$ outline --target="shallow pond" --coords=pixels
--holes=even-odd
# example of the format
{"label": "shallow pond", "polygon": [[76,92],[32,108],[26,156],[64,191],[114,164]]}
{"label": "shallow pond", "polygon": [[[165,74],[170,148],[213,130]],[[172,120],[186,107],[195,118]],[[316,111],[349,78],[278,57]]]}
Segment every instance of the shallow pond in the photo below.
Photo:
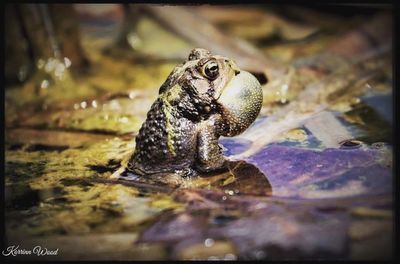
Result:
{"label": "shallow pond", "polygon": [[[43,257],[52,260],[90,259],[111,260],[223,259],[227,260],[296,259],[390,259],[392,242],[392,138],[393,134],[391,61],[387,54],[353,64],[335,63],[342,71],[324,72],[301,66],[293,70],[291,87],[288,92],[278,94],[276,86],[264,86],[264,104],[260,116],[246,132],[236,137],[220,139],[224,154],[231,162],[230,172],[192,180],[180,188],[141,182],[111,181],[110,176],[132,152],[135,146],[134,139],[160,86],[176,64],[176,57],[144,62],[140,58],[120,56],[123,51],[104,52],[105,35],[109,36],[114,26],[85,21],[81,23],[83,47],[93,66],[89,73],[65,79],[37,92],[34,88],[46,78],[39,74],[22,85],[6,88],[5,195],[6,239],[8,243],[29,249],[37,245],[58,250],[58,255]],[[308,65],[310,60],[318,66],[321,62],[316,59],[332,37],[322,34],[308,40],[309,50],[304,42],[283,41],[280,47],[274,46],[277,38],[258,37],[239,23],[225,29],[259,45],[265,56],[273,53],[281,64]],[[156,45],[157,34],[171,42],[171,50],[183,50],[191,45],[181,39],[174,41],[175,37],[146,18],[138,26],[138,37],[154,46],[137,45],[137,54],[161,53],[164,48]],[[284,30],[280,39],[291,35],[292,25],[277,21],[275,26]],[[304,27],[304,34],[314,29]],[[361,84],[353,81],[366,78]],[[33,256],[18,256],[24,260]]]}

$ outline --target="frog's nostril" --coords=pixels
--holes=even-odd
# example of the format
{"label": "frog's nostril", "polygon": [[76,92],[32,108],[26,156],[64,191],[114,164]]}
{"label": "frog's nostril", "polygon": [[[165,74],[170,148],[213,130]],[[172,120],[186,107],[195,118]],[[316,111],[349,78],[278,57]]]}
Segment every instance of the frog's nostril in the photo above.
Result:
{"label": "frog's nostril", "polygon": [[231,60],[230,62],[229,60],[229,64],[230,68],[234,70],[236,76],[239,72],[240,74],[240,70],[239,68],[235,62]]}

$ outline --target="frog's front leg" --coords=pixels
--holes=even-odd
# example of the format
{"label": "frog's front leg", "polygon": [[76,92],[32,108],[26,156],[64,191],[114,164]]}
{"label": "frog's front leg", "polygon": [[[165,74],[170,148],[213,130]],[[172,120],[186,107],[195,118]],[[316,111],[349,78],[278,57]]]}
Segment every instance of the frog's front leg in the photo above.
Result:
{"label": "frog's front leg", "polygon": [[197,137],[197,161],[195,164],[196,169],[202,172],[209,172],[226,168],[226,164],[227,162],[222,153],[222,150],[218,143],[218,139],[220,135],[218,131],[218,120],[220,120],[220,116],[214,116],[200,124],[200,128]]}

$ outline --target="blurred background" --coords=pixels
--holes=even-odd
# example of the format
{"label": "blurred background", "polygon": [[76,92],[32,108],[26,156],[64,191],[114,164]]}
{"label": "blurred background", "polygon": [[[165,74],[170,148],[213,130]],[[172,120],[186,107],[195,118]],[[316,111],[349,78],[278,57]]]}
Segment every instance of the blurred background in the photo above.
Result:
{"label": "blurred background", "polygon": [[[59,246],[62,254],[52,259],[255,259],[316,258],[364,260],[391,259],[392,212],[391,208],[392,128],[393,124],[392,103],[392,5],[201,5],[179,6],[139,4],[6,4],[5,9],[5,151],[6,243],[17,242],[28,246],[39,243]],[[257,209],[241,209],[233,216],[224,209],[206,208],[209,215],[200,223],[188,221],[192,208],[185,207],[190,196],[179,193],[172,197],[164,192],[96,182],[107,178],[134,149],[134,139],[161,85],[176,65],[186,59],[191,49],[200,47],[235,60],[239,67],[254,74],[263,86],[263,108],[254,126],[237,138],[220,140],[226,155],[254,164],[267,176],[273,188],[273,197],[293,199],[282,202],[260,216]],[[265,220],[275,213],[279,220],[279,228]],[[255,229],[257,221],[267,224],[259,235]],[[197,230],[175,237],[172,230],[192,230]],[[297,210],[280,211],[289,204],[296,204]],[[207,201],[212,196],[199,192],[195,194]],[[156,226],[176,225],[169,232]],[[315,203],[309,206],[303,202],[308,199],[315,199]],[[249,182],[248,190],[257,185],[256,180]],[[228,233],[242,227],[245,233]],[[316,230],[307,225],[307,220],[315,225]],[[232,230],[224,228],[226,223],[232,224]],[[243,201],[236,197],[238,209]],[[141,239],[146,243],[135,246]],[[310,165],[318,161],[316,169]],[[338,230],[334,235],[328,230]]]}

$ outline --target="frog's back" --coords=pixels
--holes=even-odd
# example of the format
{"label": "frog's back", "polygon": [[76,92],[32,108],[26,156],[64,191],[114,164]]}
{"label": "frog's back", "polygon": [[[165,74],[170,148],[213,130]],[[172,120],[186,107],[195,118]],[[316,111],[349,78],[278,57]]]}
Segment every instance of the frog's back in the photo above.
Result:
{"label": "frog's back", "polygon": [[162,172],[172,172],[176,170],[181,170],[190,167],[195,159],[196,134],[194,133],[196,126],[193,122],[180,115],[180,112],[166,101],[159,97],[153,104],[147,115],[147,119],[143,124],[136,138],[136,144],[135,151],[128,165],[128,169],[138,174],[150,174]]}

